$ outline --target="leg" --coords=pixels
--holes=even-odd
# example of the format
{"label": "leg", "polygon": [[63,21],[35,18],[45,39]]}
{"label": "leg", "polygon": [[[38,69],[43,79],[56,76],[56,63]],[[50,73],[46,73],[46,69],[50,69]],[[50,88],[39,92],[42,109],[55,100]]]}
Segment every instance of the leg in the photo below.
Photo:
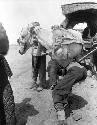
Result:
{"label": "leg", "polygon": [[92,76],[96,74],[96,69],[94,67],[93,54],[92,54],[90,58],[90,63],[91,71],[90,69],[91,73]]}
{"label": "leg", "polygon": [[55,87],[52,94],[53,94],[53,99],[55,106],[58,102],[59,105],[59,103],[63,104],[66,100],[64,100],[64,101],[63,103],[63,99],[65,99],[64,97],[68,98],[67,97],[67,95],[71,92],[72,88],[73,85],[77,82],[78,82],[83,79],[86,78],[86,69],[85,68],[73,67],[69,69],[67,73],[61,81],[59,81],[59,82]]}
{"label": "leg", "polygon": [[39,70],[38,62],[38,58],[40,57],[36,56],[33,56],[32,54],[32,73],[33,85],[29,88],[37,87],[37,83],[36,85],[38,74],[38,68]]}
{"label": "leg", "polygon": [[67,101],[68,94],[71,92],[72,88],[73,85],[77,82],[81,80],[86,78],[86,70],[85,68],[73,67],[69,69],[67,73],[61,81],[59,81],[59,82],[55,87],[52,93],[53,100],[55,109],[56,109],[57,113],[59,113],[58,116],[59,114],[60,116],[60,111],[64,112],[64,113],[61,114],[64,115],[60,118],[59,116],[59,120],[63,120],[64,122],[65,118],[65,114],[64,110],[64,106],[67,105],[68,102]]}
{"label": "leg", "polygon": [[41,56],[38,58],[40,58],[39,61],[40,65],[39,70],[39,79],[40,87],[45,88],[46,86],[46,55]]}
{"label": "leg", "polygon": [[97,70],[97,52],[94,52],[93,55],[93,62],[96,68],[96,72]]}
{"label": "leg", "polygon": [[3,98],[3,94],[1,86],[0,88],[0,125],[6,125],[6,117],[4,107]]}
{"label": "leg", "polygon": [[15,105],[13,93],[10,83],[6,85],[3,92],[3,99],[4,107],[6,118],[6,124],[9,125],[16,125],[17,120],[16,122],[15,111]]}
{"label": "leg", "polygon": [[49,79],[49,83],[50,87],[53,86],[55,86],[57,83],[58,73],[61,68],[61,67],[58,63],[57,61],[52,59],[52,61],[51,59],[49,63],[48,64],[48,71]]}

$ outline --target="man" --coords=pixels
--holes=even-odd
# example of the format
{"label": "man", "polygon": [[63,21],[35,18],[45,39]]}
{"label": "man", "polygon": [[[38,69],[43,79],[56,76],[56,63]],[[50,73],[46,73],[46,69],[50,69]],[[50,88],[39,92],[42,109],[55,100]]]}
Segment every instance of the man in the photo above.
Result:
{"label": "man", "polygon": [[6,33],[6,31],[0,22],[0,125],[16,125],[15,107],[15,105],[13,93],[12,88],[10,84],[9,77],[10,79],[13,74],[7,61],[5,57],[7,55],[9,48],[9,42],[8,37]]}
{"label": "man", "polygon": [[[52,58],[52,59],[49,63],[49,74],[50,84],[53,85],[52,97],[53,97],[54,106],[56,110],[59,122],[59,125],[67,125],[65,112],[65,108],[68,103],[67,98],[68,100],[68,95],[69,95],[72,89],[72,86],[76,83],[80,81],[85,79],[87,75],[87,71],[85,67],[81,65],[77,62],[78,57],[81,56],[82,48],[82,47],[79,43],[77,48],[76,44],[68,44],[66,49],[67,50],[65,54],[65,59],[60,59],[60,60]],[[60,81],[57,81],[57,76],[59,72],[60,74],[61,69],[63,69],[65,75],[64,76]]]}
{"label": "man", "polygon": [[[52,95],[55,109],[56,109],[58,117],[58,119],[60,123],[60,125],[62,124],[63,125],[63,122],[65,125],[66,121],[65,111],[65,106],[68,104],[67,99],[68,99],[68,95],[69,95],[72,89],[72,86],[78,82],[85,79],[87,75],[87,71],[84,66],[82,66],[78,63],[76,61],[72,61],[71,64],[69,61],[69,65],[65,68],[64,66],[65,62],[65,61],[64,59],[64,64],[62,65],[61,65],[55,60],[50,61],[52,62],[52,66],[51,64],[53,71],[51,75],[50,74],[50,79],[52,79],[52,84],[56,86],[53,89]],[[59,81],[58,82],[56,81],[57,71],[60,70],[60,67],[64,68],[64,70],[68,70],[67,71],[63,78]],[[51,77],[52,76],[54,77]]]}
{"label": "man", "polygon": [[[35,43],[32,48],[32,73],[33,85],[31,86],[31,90],[33,87],[37,89],[37,91],[42,91],[44,87],[45,89],[46,87],[46,56],[45,52],[46,54],[46,49],[39,43],[37,38],[36,37],[35,35],[34,39]],[[39,73],[39,84],[37,84],[37,79]]]}

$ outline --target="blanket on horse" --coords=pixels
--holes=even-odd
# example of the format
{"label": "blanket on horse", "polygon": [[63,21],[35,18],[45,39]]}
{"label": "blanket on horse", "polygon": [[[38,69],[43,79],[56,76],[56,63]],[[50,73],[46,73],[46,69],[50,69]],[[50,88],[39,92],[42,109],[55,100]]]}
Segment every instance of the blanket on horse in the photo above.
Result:
{"label": "blanket on horse", "polygon": [[79,55],[81,53],[83,41],[82,36],[80,32],[72,29],[68,29],[68,30],[61,28],[56,29],[52,31],[49,31],[40,27],[37,30],[36,28],[36,32],[35,30],[38,40],[39,38],[39,41],[47,50],[48,51],[52,53],[52,57],[59,60],[62,59],[67,59],[69,57],[73,57]]}
{"label": "blanket on horse", "polygon": [[82,38],[81,33],[75,30],[70,29],[66,30],[67,29],[59,28],[61,29],[57,29],[53,31],[53,38],[54,44],[53,46],[52,57],[58,60],[63,59],[73,58],[81,54],[83,47],[83,42]]}
{"label": "blanket on horse", "polygon": [[8,37],[4,28],[0,22],[0,54],[6,55],[9,49],[9,42]]}

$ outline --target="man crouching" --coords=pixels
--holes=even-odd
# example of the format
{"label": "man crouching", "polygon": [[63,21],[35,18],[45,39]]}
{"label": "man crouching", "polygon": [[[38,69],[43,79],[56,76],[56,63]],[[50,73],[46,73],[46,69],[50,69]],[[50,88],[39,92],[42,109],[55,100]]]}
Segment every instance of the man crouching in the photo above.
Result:
{"label": "man crouching", "polygon": [[[82,46],[83,45],[74,43],[66,45],[65,50],[67,49],[66,54],[66,58],[64,59],[59,59],[59,60],[53,57],[52,58],[49,63],[49,69],[48,67],[49,75],[50,84],[52,91],[53,89],[52,94],[54,106],[56,110],[58,118],[59,124],[60,125],[68,125],[66,120],[65,109],[66,105],[67,107],[68,102],[67,100],[70,93],[72,89],[72,86],[78,82],[85,79],[87,75],[87,70],[84,66],[77,62],[77,59],[81,56],[82,52]],[[57,79],[57,75],[60,75],[57,73],[62,73],[64,70],[64,75],[62,79],[58,81]]]}
{"label": "man crouching", "polygon": [[[78,82],[85,79],[87,75],[87,71],[85,67],[82,66],[78,63],[73,61],[73,62],[70,63],[66,68],[67,71],[62,80],[61,80],[56,83],[56,85],[53,90],[52,95],[55,109],[56,109],[59,122],[59,125],[65,125],[63,124],[67,125],[66,121],[65,110],[64,112],[66,105],[67,107],[68,102],[67,100],[68,96],[70,93],[72,89],[72,86]],[[54,59],[53,62],[54,64]],[[65,64],[65,61],[64,62]]]}

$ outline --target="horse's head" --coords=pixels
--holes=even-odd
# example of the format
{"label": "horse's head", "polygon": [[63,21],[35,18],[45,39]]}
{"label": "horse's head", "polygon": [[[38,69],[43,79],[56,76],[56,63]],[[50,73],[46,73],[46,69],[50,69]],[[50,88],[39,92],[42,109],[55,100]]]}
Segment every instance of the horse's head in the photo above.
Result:
{"label": "horse's head", "polygon": [[23,28],[20,34],[20,36],[18,40],[17,39],[17,43],[18,43],[20,47],[19,52],[21,55],[25,54],[28,49],[33,45],[33,43],[37,41],[37,39],[35,29],[38,25],[38,22],[35,22],[30,24],[25,28]]}
{"label": "horse's head", "polygon": [[30,33],[28,28],[23,28],[21,31],[19,39],[17,41],[20,47],[19,52],[21,55],[25,54],[28,49],[29,49],[30,45],[31,38]]}

